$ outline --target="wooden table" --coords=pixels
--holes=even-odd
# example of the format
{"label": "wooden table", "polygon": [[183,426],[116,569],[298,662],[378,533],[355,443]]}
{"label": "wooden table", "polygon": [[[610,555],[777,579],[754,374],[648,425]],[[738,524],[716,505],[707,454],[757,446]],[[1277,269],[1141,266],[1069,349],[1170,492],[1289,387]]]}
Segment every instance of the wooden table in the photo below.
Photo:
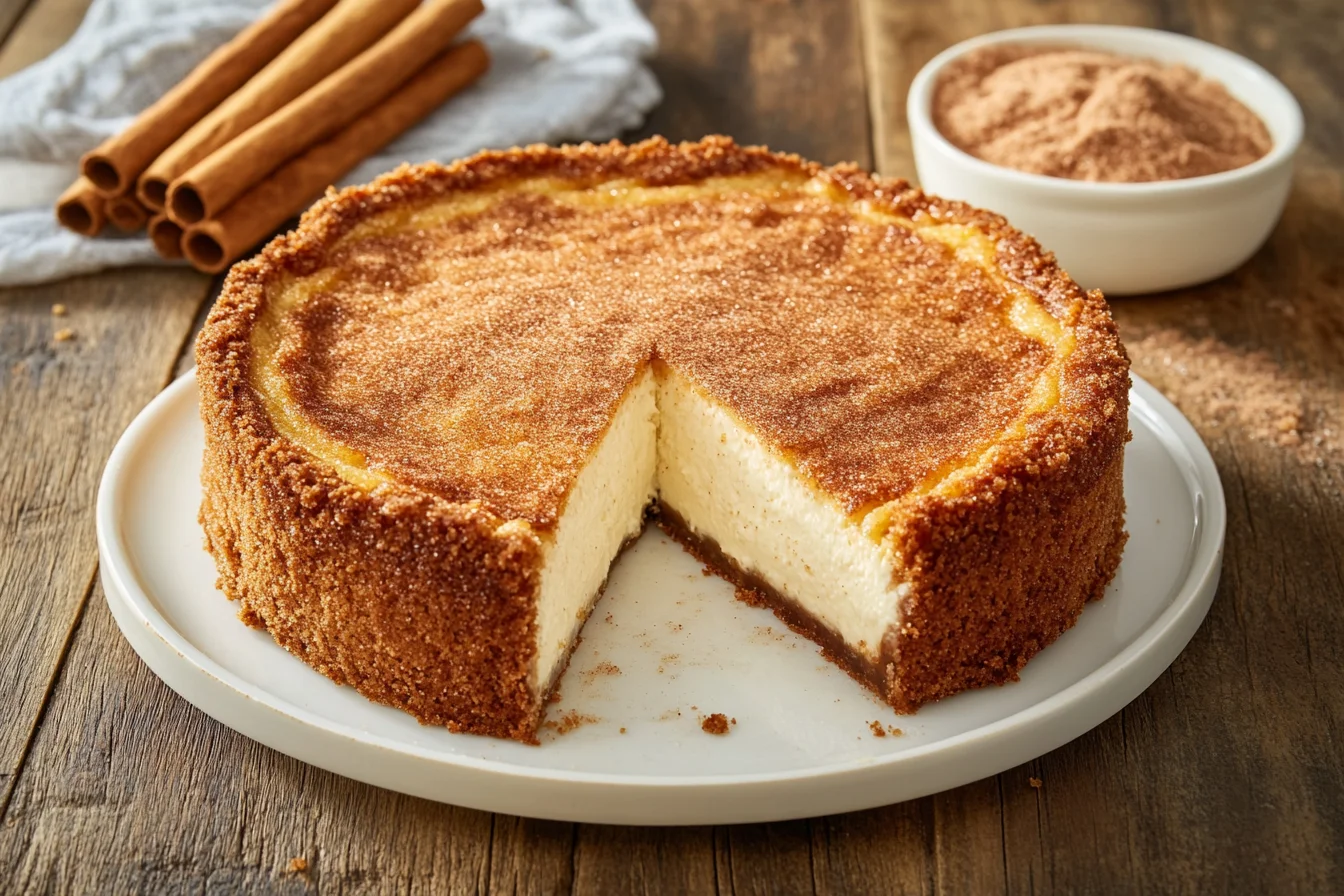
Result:
{"label": "wooden table", "polygon": [[[0,293],[0,707],[0,891],[651,892],[1306,892],[1344,891],[1344,468],[1339,453],[1312,463],[1204,414],[1198,401],[1185,407],[1208,441],[1226,487],[1230,516],[1222,583],[1209,618],[1184,654],[1143,696],[1094,731],[1025,766],[939,796],[865,812],[786,823],[714,828],[636,829],[532,821],[434,804],[346,780],[275,753],[217,724],[168,691],[137,658],[113,625],[97,577],[93,506],[98,477],[116,437],[153,395],[190,366],[192,336],[212,298],[212,279],[181,269],[134,269]],[[829,162],[852,160],[888,174],[913,174],[903,109],[907,84],[926,58],[958,39],[1007,26],[1060,21],[1103,21],[1154,26],[1195,34],[1249,55],[1287,82],[1307,111],[1307,135],[1288,212],[1267,246],[1239,272],[1199,289],[1113,303],[1139,373],[1179,386],[1161,350],[1135,340],[1150,332],[1214,338],[1240,351],[1260,351],[1331,420],[1339,421],[1344,380],[1344,56],[1335,44],[1344,20],[1333,0],[1270,4],[1252,0],[843,2],[831,0],[656,0],[646,3],[663,39],[655,68],[668,96],[643,130],[680,139],[718,131]],[[88,0],[0,1],[0,72],[14,71],[62,42]]]}

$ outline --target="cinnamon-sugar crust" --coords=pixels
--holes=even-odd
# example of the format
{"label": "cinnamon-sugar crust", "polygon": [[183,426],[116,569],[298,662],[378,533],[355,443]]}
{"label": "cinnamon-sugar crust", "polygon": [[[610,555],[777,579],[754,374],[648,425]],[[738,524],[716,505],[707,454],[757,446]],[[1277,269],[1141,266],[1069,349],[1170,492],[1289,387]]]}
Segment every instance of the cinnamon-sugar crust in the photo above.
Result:
{"label": "cinnamon-sugar crust", "polygon": [[[335,680],[436,725],[530,741],[545,703],[530,678],[541,549],[535,533],[504,524],[521,517],[543,533],[563,507],[564,476],[530,494],[518,477],[482,497],[396,468],[392,480],[369,490],[348,483],[277,431],[251,382],[252,332],[276,284],[336,264],[393,293],[407,288],[409,266],[385,263],[400,257],[404,246],[354,257],[342,238],[379,214],[526,177],[552,177],[588,184],[614,177],[665,186],[778,169],[827,180],[849,195],[905,218],[969,225],[995,241],[1002,274],[1032,295],[1076,340],[1062,370],[1058,405],[1028,418],[1020,436],[1002,445],[952,493],[915,489],[919,476],[899,477],[819,444],[816,437],[789,439],[788,423],[820,405],[795,405],[772,417],[769,405],[714,369],[725,353],[698,349],[694,338],[629,339],[587,407],[594,422],[566,447],[573,465],[595,444],[627,383],[614,374],[622,365],[657,355],[722,393],[746,420],[854,513],[894,501],[889,539],[911,584],[902,627],[883,644],[884,698],[903,711],[967,687],[1010,679],[1029,657],[1072,624],[1086,599],[1098,596],[1114,572],[1123,540],[1122,454],[1127,430],[1127,361],[1101,294],[1081,291],[1034,242],[992,214],[923,195],[905,183],[712,139],[676,147],[656,139],[632,146],[532,147],[482,155],[448,166],[402,168],[368,186],[332,193],[304,216],[300,227],[233,269],[196,348],[207,442],[202,518],[225,594],[241,602],[244,619],[267,628],[277,642]],[[1028,379],[1044,365],[1037,347],[1005,331],[991,334]],[[770,359],[779,334],[754,346],[758,368],[797,369],[807,355]],[[287,373],[301,401],[304,387],[322,391],[321,377],[306,379],[297,352]],[[891,433],[892,420],[869,420],[850,434],[862,449],[864,433]],[[1022,407],[1005,398],[999,412],[978,415],[999,429]],[[319,339],[337,332],[319,322],[298,331]],[[973,304],[986,293],[974,286],[959,293]],[[534,224],[536,209],[504,209]],[[305,407],[320,413],[325,397],[311,394]],[[929,470],[956,454],[925,459]],[[364,443],[359,450],[377,457],[377,445]],[[817,401],[835,399],[819,387]]]}

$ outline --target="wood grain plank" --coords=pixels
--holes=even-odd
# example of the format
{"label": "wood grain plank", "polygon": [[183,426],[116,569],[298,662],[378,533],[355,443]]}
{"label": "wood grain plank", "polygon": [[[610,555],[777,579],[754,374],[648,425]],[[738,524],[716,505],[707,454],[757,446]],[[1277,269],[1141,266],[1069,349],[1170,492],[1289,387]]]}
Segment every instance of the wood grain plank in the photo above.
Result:
{"label": "wood grain plank", "polygon": [[[93,509],[99,475],[112,444],[139,409],[164,385],[192,319],[205,296],[205,279],[191,272],[141,269],[113,275],[95,275],[46,286],[0,292],[0,414],[7,423],[0,431],[0,506],[5,509],[0,525],[0,640],[14,647],[0,656],[0,693],[4,693],[4,725],[0,727],[0,770],[7,793],[92,583],[96,562]],[[63,317],[52,314],[57,303],[67,309]]]}
{"label": "wood grain plank", "polygon": [[725,829],[727,867],[731,892],[740,896],[761,896],[765,894],[811,894],[816,892],[812,849],[813,839],[809,819],[767,824],[734,826]]}
{"label": "wood grain plank", "polygon": [[[769,890],[770,856],[807,870],[813,845],[805,824],[783,839],[768,831],[654,830],[537,822],[440,806],[348,781],[290,760],[221,727],[171,694],[137,659],[119,635],[96,587],[0,831],[0,879],[15,881],[15,891],[266,890],[282,892],[626,892],[667,893],[728,891],[736,880],[746,889]],[[647,4],[664,46],[658,66],[668,98],[645,130],[681,139],[719,131],[832,160],[870,161],[857,24],[849,6],[809,0],[724,7],[710,0],[689,3],[660,0]],[[736,879],[727,843],[740,839]],[[302,857],[308,865],[303,873],[289,871],[290,859]],[[177,359],[178,374],[192,366],[188,352]]]}
{"label": "wood grain plank", "polygon": [[698,0],[683,2],[642,0],[642,5],[659,31],[660,51],[652,66],[668,98],[656,109],[638,135],[661,134],[671,140],[693,140],[712,133],[727,133],[743,144],[763,144],[830,164],[850,160],[868,168],[872,163],[866,109],[866,83],[860,55],[860,23],[853,3],[824,0],[755,0],[733,3]]}
{"label": "wood grain plank", "polygon": [[[8,33],[8,37],[0,45],[0,78],[8,75],[41,60],[66,41],[74,32],[83,18],[91,0],[31,0],[26,5],[21,2],[11,2],[0,10],[0,34]],[[11,28],[5,29],[3,17],[12,12],[15,17]]]}
{"label": "wood grain plank", "polygon": [[932,860],[932,840],[935,828],[934,805],[930,800],[920,800],[871,810],[810,820],[814,877],[817,893],[838,896],[850,894],[898,894],[904,896],[934,893],[939,879],[939,872]]}
{"label": "wood grain plank", "polygon": [[32,0],[0,0],[0,48],[4,44],[12,30],[27,10],[31,4]]}
{"label": "wood grain plank", "polygon": [[195,367],[195,347],[196,341],[223,286],[225,273],[211,277],[207,300],[202,303],[191,325],[188,335],[184,341],[183,348],[174,366],[173,379],[177,379]]}
{"label": "wood grain plank", "polygon": [[[232,733],[176,697],[140,662],[118,632],[98,586],[61,677],[59,692],[80,698],[58,700],[48,714],[26,774],[0,830],[0,879],[12,882],[13,892],[308,891],[424,893],[484,891],[489,874],[491,816],[381,791],[302,764]],[[290,867],[296,857],[307,862],[302,873]]]}
{"label": "wood grain plank", "polygon": [[[1344,616],[1336,596],[1344,591],[1344,464],[1338,456],[1309,464],[1208,418],[1203,405],[1188,402],[1184,409],[1209,442],[1228,494],[1229,524],[1223,582],[1209,618],[1185,653],[1149,691],[1100,728],[1036,762],[998,777],[999,800],[982,783],[936,797],[938,888],[953,892],[1102,892],[1123,885],[1139,892],[1327,892],[1344,887],[1344,750],[1341,670],[1320,658],[1344,638]],[[1270,243],[1242,269],[1210,285],[1160,296],[1112,302],[1137,370],[1158,385],[1180,386],[1151,333],[1176,334],[1191,342],[1208,336],[1233,352],[1267,352],[1298,387],[1311,393],[1327,420],[1343,421],[1344,272],[1338,250],[1344,193],[1344,108],[1335,89],[1344,68],[1329,46],[1342,16],[1337,6],[1315,2],[1286,8],[1243,2],[989,2],[957,0],[949,5],[863,3],[877,165],[887,173],[914,175],[904,117],[904,95],[915,72],[935,52],[974,33],[1048,21],[1102,21],[1182,30],[1249,55],[1285,81],[1304,106],[1309,121],[1294,192]],[[979,828],[984,851],[962,848],[966,833]],[[1001,827],[1002,849],[988,844]]]}
{"label": "wood grain plank", "polygon": [[[639,893],[656,894],[711,893],[716,891],[717,883],[714,832],[712,828],[638,828],[579,824],[576,834],[574,893]],[[724,885],[723,891],[730,892],[731,888]]]}
{"label": "wood grain plank", "polygon": [[575,892],[575,854],[577,825],[494,814],[492,818],[493,829],[487,843],[490,855],[489,892],[497,894],[553,894]]}

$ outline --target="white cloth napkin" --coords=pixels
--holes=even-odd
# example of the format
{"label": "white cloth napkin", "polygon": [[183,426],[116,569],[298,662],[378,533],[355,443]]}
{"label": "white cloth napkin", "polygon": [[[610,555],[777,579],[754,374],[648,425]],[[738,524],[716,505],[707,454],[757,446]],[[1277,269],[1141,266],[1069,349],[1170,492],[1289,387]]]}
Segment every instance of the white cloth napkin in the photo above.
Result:
{"label": "white cloth napkin", "polygon": [[[53,203],[77,175],[78,157],[127,125],[132,118],[268,6],[266,0],[94,0],[72,40],[44,60],[0,82],[0,285],[34,283],[121,265],[162,262],[144,234],[120,235],[110,227],[95,239],[83,238],[57,226]],[[468,29],[488,45],[493,62],[487,75],[344,178],[340,184],[365,182],[405,161],[452,160],[480,150],[531,143],[607,139],[636,126],[661,98],[660,87],[643,62],[657,47],[654,29],[630,0],[486,0],[487,12]]]}

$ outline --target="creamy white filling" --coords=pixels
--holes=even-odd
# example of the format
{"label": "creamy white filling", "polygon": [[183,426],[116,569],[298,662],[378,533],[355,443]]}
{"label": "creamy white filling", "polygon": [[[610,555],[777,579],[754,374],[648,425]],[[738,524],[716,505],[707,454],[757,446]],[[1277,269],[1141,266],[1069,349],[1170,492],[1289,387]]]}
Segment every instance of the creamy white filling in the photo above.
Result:
{"label": "creamy white filling", "polygon": [[545,555],[537,607],[537,653],[535,687],[543,691],[550,683],[588,615],[612,563],[625,541],[641,532],[644,511],[655,495],[656,378],[647,371],[631,388],[596,451],[575,482],[552,540],[544,542]]}
{"label": "creamy white filling", "polygon": [[896,620],[901,588],[894,583],[894,559],[837,506],[808,484],[793,466],[768,448],[727,410],[672,370],[659,387],[658,487],[663,501],[682,516],[694,533],[711,538],[738,564],[757,575],[842,637],[851,647],[875,659],[886,631]]}
{"label": "creamy white filling", "polygon": [[621,546],[641,531],[644,510],[657,494],[696,534],[713,539],[726,554],[825,624],[853,648],[875,660],[885,632],[896,623],[905,586],[895,582],[894,558],[847,516],[722,406],[672,370],[659,377],[647,371],[632,387],[599,446],[572,489],[553,539],[547,540],[538,603],[535,685],[540,691],[548,687],[579,632]]}

